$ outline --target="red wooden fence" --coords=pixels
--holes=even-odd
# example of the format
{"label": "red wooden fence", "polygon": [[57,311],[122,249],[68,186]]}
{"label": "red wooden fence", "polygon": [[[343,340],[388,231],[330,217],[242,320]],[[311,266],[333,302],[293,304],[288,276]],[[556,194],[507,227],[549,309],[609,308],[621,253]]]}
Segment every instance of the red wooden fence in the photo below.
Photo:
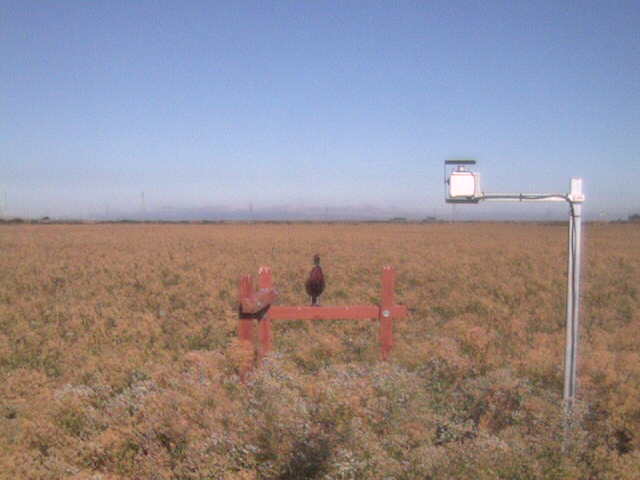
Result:
{"label": "red wooden fence", "polygon": [[[393,267],[387,266],[383,268],[381,279],[382,289],[380,305],[320,306],[289,306],[273,305],[278,296],[278,291],[274,288],[272,273],[270,267],[260,267],[258,274],[258,290],[254,288],[252,275],[241,276],[239,287],[239,319],[238,334],[241,341],[250,345],[254,345],[254,327],[257,321],[258,331],[258,342],[253,348],[257,353],[258,363],[271,351],[273,337],[272,320],[348,319],[380,319],[379,336],[382,360],[387,360],[393,346],[393,319],[407,316],[407,306],[395,304],[395,284],[396,274]],[[244,366],[241,370],[242,379],[253,364]]]}

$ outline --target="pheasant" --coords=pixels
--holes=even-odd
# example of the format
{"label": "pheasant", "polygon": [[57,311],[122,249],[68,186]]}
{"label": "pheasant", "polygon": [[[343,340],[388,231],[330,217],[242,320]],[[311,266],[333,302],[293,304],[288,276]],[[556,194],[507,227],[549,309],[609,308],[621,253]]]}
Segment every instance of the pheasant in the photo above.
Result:
{"label": "pheasant", "polygon": [[322,269],[320,265],[320,258],[318,254],[313,257],[314,265],[305,284],[306,292],[311,298],[311,306],[319,306],[318,298],[324,290],[325,286],[325,281]]}

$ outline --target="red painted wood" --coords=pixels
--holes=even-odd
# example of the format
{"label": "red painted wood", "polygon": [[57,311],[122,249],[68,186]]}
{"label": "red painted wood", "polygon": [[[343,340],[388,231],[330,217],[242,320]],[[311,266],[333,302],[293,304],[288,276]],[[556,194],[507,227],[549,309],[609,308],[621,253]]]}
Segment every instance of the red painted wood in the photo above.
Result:
{"label": "red painted wood", "polygon": [[[272,349],[272,329],[270,311],[268,311],[259,321],[259,334],[260,348],[259,353],[261,361]],[[273,280],[271,270],[269,267],[260,267],[258,282],[260,288],[266,291],[274,291],[277,298],[277,292],[273,287]],[[271,303],[276,299],[274,298],[268,303]]]}
{"label": "red painted wood", "polygon": [[[301,320],[324,319],[376,319],[380,317],[380,308],[375,305],[330,306],[310,307],[312,306],[291,306],[273,305],[269,311],[269,317],[273,320]],[[405,318],[408,314],[408,310],[406,306],[402,305],[393,305],[390,310],[393,318]]]}
{"label": "red painted wood", "polygon": [[[241,276],[239,290],[239,299],[240,306],[250,298],[253,292],[253,281],[251,275],[247,275],[242,277]],[[239,336],[240,340],[252,341],[252,337],[253,323],[252,319],[239,318]]]}
{"label": "red painted wood", "polygon": [[[241,345],[244,348],[249,348],[253,349],[253,319],[249,318],[242,318],[240,315],[238,329],[238,334]],[[253,292],[253,280],[250,274],[241,277],[239,285],[239,296],[238,300],[241,308],[243,301],[250,297]],[[252,362],[240,365],[240,377],[243,382],[252,366]]]}
{"label": "red painted wood", "polygon": [[322,319],[376,319],[379,315],[379,307],[372,305],[338,306],[285,306],[273,305],[269,311],[269,316],[274,320],[299,320]]}
{"label": "red painted wood", "polygon": [[[378,318],[380,322],[380,334],[381,356],[385,361],[389,357],[393,344],[393,319],[406,317],[408,313],[407,306],[395,304],[395,285],[396,275],[393,267],[384,267],[381,279],[382,288],[381,297],[381,305],[315,306],[290,306],[272,305],[277,298],[278,292],[273,286],[273,277],[270,267],[260,267],[258,281],[259,290],[255,292],[252,278],[249,274],[240,278],[238,303],[240,307],[240,313],[249,314],[255,314],[269,305],[271,306],[258,321],[258,355],[260,360],[272,350],[273,335],[272,330],[272,320],[348,319],[373,319]],[[254,348],[254,318],[239,318],[238,335],[240,340]],[[244,381],[249,370],[253,366],[253,361],[240,368],[241,379]]]}
{"label": "red painted wood", "polygon": [[278,291],[272,288],[263,288],[258,291],[253,293],[249,296],[242,299],[241,303],[242,313],[250,314],[254,314],[262,310],[273,303],[278,297]]}
{"label": "red painted wood", "polygon": [[380,322],[380,335],[381,353],[383,360],[387,360],[393,345],[393,308],[395,301],[395,270],[391,267],[387,266],[383,268],[381,281],[382,285],[382,289],[381,302],[379,314]]}
{"label": "red painted wood", "polygon": [[405,318],[408,314],[408,308],[404,305],[395,305],[390,309],[392,318]]}
{"label": "red painted wood", "polygon": [[258,275],[258,289],[268,289],[273,288],[273,280],[271,268],[267,266],[263,266],[259,268]]}

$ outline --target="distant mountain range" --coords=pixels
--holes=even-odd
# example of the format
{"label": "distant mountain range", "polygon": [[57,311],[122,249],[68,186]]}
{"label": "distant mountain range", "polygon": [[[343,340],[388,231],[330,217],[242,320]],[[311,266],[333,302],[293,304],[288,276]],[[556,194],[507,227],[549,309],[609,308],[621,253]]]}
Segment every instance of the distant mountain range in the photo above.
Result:
{"label": "distant mountain range", "polygon": [[165,220],[169,221],[190,220],[237,220],[254,220],[258,221],[273,220],[283,221],[293,220],[388,220],[393,218],[422,219],[427,215],[425,211],[403,209],[394,207],[382,208],[368,205],[337,207],[319,207],[279,205],[260,208],[235,208],[226,206],[176,207],[168,206],[155,209],[150,209],[144,212],[126,211],[111,211],[107,214],[96,216],[95,220],[113,220],[120,219],[143,220]]}
{"label": "distant mountain range", "polygon": [[[167,206],[130,209],[105,206],[104,211],[88,211],[83,214],[58,214],[49,210],[41,215],[9,215],[4,218],[20,217],[27,219],[39,219],[45,217],[55,221],[91,220],[104,221],[132,220],[137,221],[388,221],[392,220],[399,221],[433,221],[437,220],[450,221],[566,221],[568,217],[567,205],[544,205],[528,204],[524,209],[521,204],[463,205],[433,205],[426,204],[419,208],[396,207],[392,206],[382,207],[369,204],[337,206],[316,206],[289,204],[281,204],[261,207],[247,205],[242,207],[223,205],[213,205],[194,207]],[[612,220],[616,218],[595,214],[586,210],[585,220]],[[626,219],[627,215],[616,217]]]}

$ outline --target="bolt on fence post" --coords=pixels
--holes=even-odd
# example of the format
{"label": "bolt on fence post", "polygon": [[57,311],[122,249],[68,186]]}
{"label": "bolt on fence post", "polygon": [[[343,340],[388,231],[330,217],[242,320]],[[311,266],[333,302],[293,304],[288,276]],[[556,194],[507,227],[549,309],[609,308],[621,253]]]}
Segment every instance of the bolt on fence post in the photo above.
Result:
{"label": "bolt on fence post", "polygon": [[379,318],[380,324],[380,335],[381,355],[383,360],[387,360],[393,345],[393,325],[392,308],[395,303],[394,295],[395,293],[395,271],[393,267],[389,266],[384,266],[381,279],[382,289],[381,301]]}

